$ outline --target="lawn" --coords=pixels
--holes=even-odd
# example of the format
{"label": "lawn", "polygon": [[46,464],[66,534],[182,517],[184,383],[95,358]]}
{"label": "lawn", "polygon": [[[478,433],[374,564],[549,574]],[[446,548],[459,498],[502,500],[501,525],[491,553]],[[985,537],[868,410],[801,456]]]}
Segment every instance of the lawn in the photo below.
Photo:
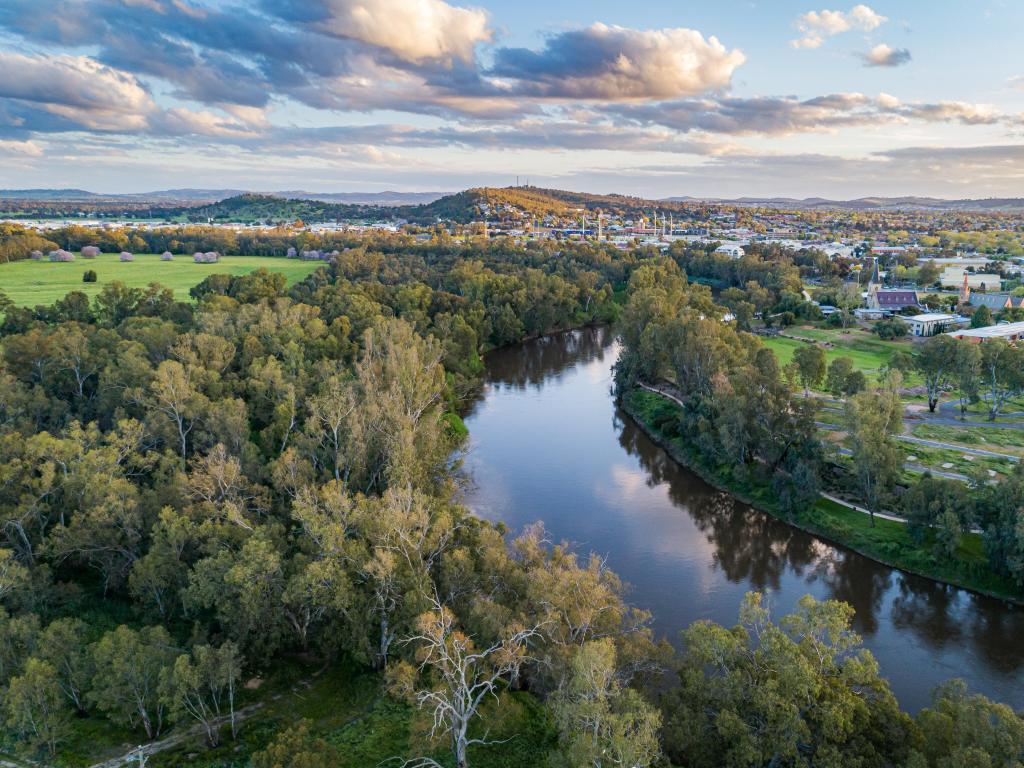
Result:
{"label": "lawn", "polygon": [[1024,454],[1024,430],[1002,429],[989,429],[982,427],[956,427],[943,425],[921,424],[913,427],[911,434],[916,437],[1017,455]]}
{"label": "lawn", "polygon": [[[0,265],[0,289],[18,306],[49,305],[76,289],[95,296],[105,283],[118,280],[131,287],[144,287],[153,281],[172,289],[179,300],[189,300],[188,290],[211,274],[245,275],[261,267],[285,274],[290,285],[313,272],[320,264],[316,262],[305,262],[277,257],[225,256],[217,264],[195,264],[189,256],[176,256],[174,261],[162,262],[156,254],[136,254],[134,262],[120,262],[117,254],[103,254],[93,260],[78,259],[73,262],[21,261]],[[90,269],[96,270],[98,279],[97,283],[82,283],[83,272]]]}
{"label": "lawn", "polygon": [[869,375],[877,375],[897,351],[911,351],[911,342],[883,341],[869,332],[856,328],[844,332],[840,329],[826,329],[806,327],[794,327],[784,330],[785,336],[765,338],[761,340],[775,352],[781,364],[786,365],[791,361],[794,350],[807,343],[804,339],[832,345],[824,348],[829,364],[836,358],[845,356],[852,359],[855,367]]}

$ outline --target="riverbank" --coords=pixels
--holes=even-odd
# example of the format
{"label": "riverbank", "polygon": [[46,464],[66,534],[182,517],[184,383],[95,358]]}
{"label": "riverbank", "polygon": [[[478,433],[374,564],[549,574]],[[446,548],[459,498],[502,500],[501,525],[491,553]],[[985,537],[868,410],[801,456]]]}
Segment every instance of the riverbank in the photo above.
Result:
{"label": "riverbank", "polygon": [[940,562],[932,554],[930,540],[919,545],[910,538],[905,524],[876,517],[873,528],[869,516],[830,500],[820,499],[811,509],[793,516],[783,513],[769,487],[756,485],[733,477],[729,467],[712,467],[681,437],[667,434],[657,425],[671,423],[682,408],[664,395],[637,388],[625,393],[620,399],[623,409],[648,436],[678,462],[713,486],[729,493],[753,507],[799,529],[888,566],[933,580],[1024,606],[1024,594],[1010,581],[993,573],[986,562],[980,534],[965,534],[954,559]]}

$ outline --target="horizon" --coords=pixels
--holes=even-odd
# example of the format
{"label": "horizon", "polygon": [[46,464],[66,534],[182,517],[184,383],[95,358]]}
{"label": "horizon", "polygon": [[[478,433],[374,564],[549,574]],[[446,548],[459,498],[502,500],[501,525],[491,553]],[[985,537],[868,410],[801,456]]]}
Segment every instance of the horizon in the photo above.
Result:
{"label": "horizon", "polygon": [[649,198],[821,197],[828,199],[917,196],[947,199],[1013,197],[1024,181],[1024,68],[1014,55],[1014,30],[1024,27],[1024,6],[989,2],[970,8],[918,1],[854,4],[724,2],[711,7],[650,0],[625,8],[607,1],[521,2],[514,13],[496,0],[469,2],[438,0],[313,0],[300,6],[286,0],[240,3],[229,0],[7,0],[0,9],[0,186],[145,192],[154,187],[398,191],[430,191],[506,185],[517,176],[547,188],[615,192]]}
{"label": "horizon", "polygon": [[798,197],[787,195],[739,195],[735,197],[724,197],[709,195],[668,195],[660,197],[626,193],[616,190],[609,190],[548,187],[532,184],[473,185],[460,189],[400,189],[397,185],[380,189],[313,189],[305,188],[282,189],[265,189],[234,187],[189,187],[153,186],[132,190],[104,190],[79,187],[0,187],[0,196],[4,192],[57,192],[78,191],[99,196],[133,196],[144,197],[148,194],[164,194],[174,191],[209,192],[228,192],[279,197],[286,193],[300,193],[308,195],[378,195],[391,193],[397,195],[436,195],[440,198],[455,195],[474,189],[506,189],[527,188],[603,196],[619,195],[653,201],[682,200],[688,198],[696,201],[721,202],[726,203],[745,200],[791,200],[795,202],[818,200],[829,202],[853,202],[873,199],[890,200],[914,198],[927,199],[943,202],[954,202],[962,200],[981,201],[1001,199],[1024,200],[1024,191],[1015,195],[990,195],[982,197],[957,197],[934,195],[906,194],[872,194],[840,198],[814,194]]}

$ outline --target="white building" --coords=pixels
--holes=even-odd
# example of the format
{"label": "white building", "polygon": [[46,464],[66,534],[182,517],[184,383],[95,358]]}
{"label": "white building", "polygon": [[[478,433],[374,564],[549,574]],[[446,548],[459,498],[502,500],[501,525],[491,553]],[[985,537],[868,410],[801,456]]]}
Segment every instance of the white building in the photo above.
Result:
{"label": "white building", "polygon": [[716,248],[715,253],[727,255],[735,259],[740,259],[745,255],[745,251],[741,245],[734,243],[725,243]]}
{"label": "white building", "polygon": [[911,335],[921,337],[929,337],[947,331],[962,323],[965,319],[955,315],[940,313],[925,313],[903,318],[909,325]]}

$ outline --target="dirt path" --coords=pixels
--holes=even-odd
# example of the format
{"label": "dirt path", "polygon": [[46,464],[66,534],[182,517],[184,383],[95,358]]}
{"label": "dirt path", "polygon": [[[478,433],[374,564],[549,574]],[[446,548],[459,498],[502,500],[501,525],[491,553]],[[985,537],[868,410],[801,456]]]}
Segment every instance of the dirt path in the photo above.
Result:
{"label": "dirt path", "polygon": [[[200,723],[189,729],[178,732],[160,740],[141,745],[120,756],[90,766],[90,768],[120,768],[124,766],[138,765],[138,757],[140,752],[147,757],[180,745],[197,737],[202,737],[206,730]],[[259,702],[240,709],[235,712],[236,723],[240,723],[263,708],[264,704]],[[230,722],[230,716],[226,715],[215,719],[217,729]]]}

